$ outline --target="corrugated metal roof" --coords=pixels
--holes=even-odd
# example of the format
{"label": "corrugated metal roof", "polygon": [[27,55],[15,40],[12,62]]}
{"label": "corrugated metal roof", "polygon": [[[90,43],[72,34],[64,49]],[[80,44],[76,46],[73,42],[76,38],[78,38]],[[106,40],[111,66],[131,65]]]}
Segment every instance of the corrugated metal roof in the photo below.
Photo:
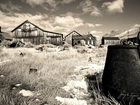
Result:
{"label": "corrugated metal roof", "polygon": [[0,35],[4,37],[6,39],[12,40],[12,36],[10,34],[3,32],[1,32]]}

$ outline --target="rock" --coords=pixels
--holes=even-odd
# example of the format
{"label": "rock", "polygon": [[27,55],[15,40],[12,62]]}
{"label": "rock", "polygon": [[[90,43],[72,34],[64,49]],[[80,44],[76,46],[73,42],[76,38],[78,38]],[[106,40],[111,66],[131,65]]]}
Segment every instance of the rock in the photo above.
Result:
{"label": "rock", "polygon": [[15,86],[19,87],[20,86],[23,84],[16,84]]}
{"label": "rock", "polygon": [[19,94],[22,94],[24,96],[30,96],[28,97],[34,96],[34,93],[32,91],[28,90],[21,89],[23,90],[19,91]]}
{"label": "rock", "polygon": [[72,99],[74,98],[64,98],[56,96],[58,97],[54,98],[58,101],[60,101],[62,104],[67,105],[87,105],[87,102],[84,100],[77,100],[76,98]]}
{"label": "rock", "polygon": [[4,75],[0,75],[1,78],[6,77]]}

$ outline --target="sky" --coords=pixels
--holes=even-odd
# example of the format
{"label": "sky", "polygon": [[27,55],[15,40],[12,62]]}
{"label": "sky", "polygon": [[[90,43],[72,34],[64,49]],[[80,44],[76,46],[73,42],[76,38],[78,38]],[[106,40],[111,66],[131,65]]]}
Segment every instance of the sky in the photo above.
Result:
{"label": "sky", "polygon": [[90,33],[98,37],[100,37],[105,34],[110,32],[113,30],[126,30],[134,26],[140,26],[140,14],[139,12],[140,8],[139,3],[140,5],[140,0],[0,0],[0,24],[2,28],[2,31],[10,33],[13,29],[25,21],[28,20],[43,29],[49,31],[57,32],[62,33],[66,35],[72,31],[75,30],[80,33],[84,35]]}

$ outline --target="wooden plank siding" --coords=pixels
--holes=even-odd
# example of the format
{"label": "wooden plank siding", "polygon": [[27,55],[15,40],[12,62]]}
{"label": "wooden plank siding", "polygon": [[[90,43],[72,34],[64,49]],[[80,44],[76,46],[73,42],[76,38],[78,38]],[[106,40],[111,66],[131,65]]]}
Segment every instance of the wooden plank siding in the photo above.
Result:
{"label": "wooden plank siding", "polygon": [[113,45],[120,44],[120,39],[117,37],[102,37],[102,45]]}
{"label": "wooden plank siding", "polygon": [[69,34],[65,36],[65,42],[72,45],[72,46],[79,45],[83,45],[81,46],[86,45],[91,45],[96,46],[96,41],[97,41],[95,36],[94,38],[94,36],[90,34],[86,35],[82,35],[76,31],[75,30],[69,33]]}
{"label": "wooden plank siding", "polygon": [[25,41],[26,42],[30,42],[37,45],[40,44],[49,44],[60,45],[64,42],[62,42],[63,34],[49,31],[44,30],[35,25],[27,20],[27,21],[24,22],[10,32],[14,32],[14,38],[19,39],[21,39]]}

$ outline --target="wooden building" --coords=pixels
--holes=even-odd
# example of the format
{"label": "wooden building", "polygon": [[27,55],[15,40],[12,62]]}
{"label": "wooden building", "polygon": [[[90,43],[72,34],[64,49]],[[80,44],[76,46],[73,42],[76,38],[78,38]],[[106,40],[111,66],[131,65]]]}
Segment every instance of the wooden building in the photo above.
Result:
{"label": "wooden building", "polygon": [[84,44],[85,46],[85,38],[82,36],[78,35],[74,35],[73,37],[72,35],[72,46],[79,45],[83,46]]}
{"label": "wooden building", "polygon": [[104,45],[113,45],[120,44],[120,40],[119,37],[102,37],[101,41],[102,39],[101,44]]}
{"label": "wooden building", "polygon": [[47,31],[43,29],[42,29],[36,25],[32,23],[27,20],[25,21],[21,24],[11,31],[12,32],[14,33],[14,38],[18,39],[23,40],[26,42],[30,42],[37,45],[40,44],[48,44],[61,45],[63,41],[62,42],[63,34],[49,31]]}
{"label": "wooden building", "polygon": [[91,34],[87,34],[89,35],[83,35],[84,39],[85,37],[86,45],[91,45],[96,46],[97,45],[97,41],[96,37]]}
{"label": "wooden building", "polygon": [[11,41],[13,39],[11,35],[5,32],[2,32],[1,30],[1,26],[0,29],[0,44],[3,40],[7,40]]}
{"label": "wooden building", "polygon": [[86,35],[82,35],[76,31],[75,30],[71,32],[67,35],[66,35],[64,39],[66,43],[73,45],[71,46],[80,45],[91,45],[95,46],[96,44],[96,37],[95,37],[90,34]]}
{"label": "wooden building", "polygon": [[79,44],[80,44],[80,40],[84,39],[83,38],[81,34],[74,30],[75,31],[70,32],[69,34],[64,37],[65,44],[66,43],[67,43],[73,46]]}

